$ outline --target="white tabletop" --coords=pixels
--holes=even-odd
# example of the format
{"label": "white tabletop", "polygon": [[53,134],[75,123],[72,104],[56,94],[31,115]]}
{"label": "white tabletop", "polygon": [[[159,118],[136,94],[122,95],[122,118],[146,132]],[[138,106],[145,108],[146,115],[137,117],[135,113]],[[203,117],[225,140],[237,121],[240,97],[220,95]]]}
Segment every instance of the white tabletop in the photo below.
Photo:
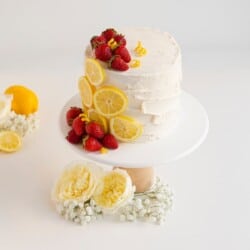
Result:
{"label": "white tabletop", "polygon": [[[115,221],[105,220],[82,227],[62,219],[56,212],[50,200],[50,192],[54,181],[64,166],[73,160],[81,159],[79,154],[67,147],[64,142],[58,127],[58,120],[61,109],[67,100],[76,93],[78,77],[82,74],[83,48],[86,38],[72,42],[72,48],[68,45],[49,48],[49,42],[43,37],[47,47],[36,49],[25,45],[21,33],[19,46],[24,50],[10,50],[14,46],[7,42],[9,37],[5,38],[5,49],[1,50],[0,63],[0,93],[10,84],[19,83],[24,84],[36,91],[40,99],[40,111],[41,126],[38,131],[24,141],[22,150],[14,154],[0,154],[0,249],[9,250],[23,250],[114,249],[190,249],[195,250],[228,249],[250,249],[250,183],[249,179],[250,173],[250,118],[249,114],[250,94],[250,55],[249,46],[245,48],[217,46],[191,49],[192,46],[183,46],[183,89],[197,98],[205,108],[209,116],[210,126],[208,137],[198,149],[187,157],[157,169],[157,173],[173,188],[175,194],[173,211],[169,213],[166,224],[161,226],[144,223],[119,223]],[[63,30],[59,21],[51,25]],[[39,39],[38,31],[35,38],[31,33],[30,39]],[[46,33],[47,25],[43,30],[41,25],[40,30]],[[11,31],[16,30],[12,22]]]}

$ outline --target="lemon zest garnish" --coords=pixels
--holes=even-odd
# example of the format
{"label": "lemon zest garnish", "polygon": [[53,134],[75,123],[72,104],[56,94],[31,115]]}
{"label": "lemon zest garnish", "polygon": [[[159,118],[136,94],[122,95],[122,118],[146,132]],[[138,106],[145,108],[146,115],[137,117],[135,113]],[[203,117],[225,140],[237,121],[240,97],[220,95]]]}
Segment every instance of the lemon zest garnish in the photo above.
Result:
{"label": "lemon zest garnish", "polygon": [[111,38],[108,42],[109,43],[107,43],[109,47],[113,50],[118,47],[118,43],[113,39],[115,38]]}
{"label": "lemon zest garnish", "polygon": [[146,47],[145,49],[142,45],[142,42],[140,41],[138,41],[138,43],[135,49],[134,50],[138,57],[139,56],[143,56],[147,54],[147,52]]}
{"label": "lemon zest garnish", "polygon": [[105,154],[108,153],[108,149],[104,147],[103,146],[100,150],[101,154]]}
{"label": "lemon zest garnish", "polygon": [[134,59],[132,61],[131,59],[130,66],[130,67],[135,68],[140,67],[141,63],[140,60]]}
{"label": "lemon zest garnish", "polygon": [[78,116],[82,118],[80,119],[83,121],[89,122],[90,120],[86,114],[83,113]]}

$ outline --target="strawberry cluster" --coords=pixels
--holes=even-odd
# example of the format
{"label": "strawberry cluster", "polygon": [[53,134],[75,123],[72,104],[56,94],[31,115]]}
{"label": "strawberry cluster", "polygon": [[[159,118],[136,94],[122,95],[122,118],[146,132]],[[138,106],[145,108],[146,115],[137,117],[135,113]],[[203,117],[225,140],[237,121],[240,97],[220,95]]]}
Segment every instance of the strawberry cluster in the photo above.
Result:
{"label": "strawberry cluster", "polygon": [[90,41],[92,49],[94,50],[95,57],[98,59],[107,63],[109,68],[116,69],[114,70],[124,71],[128,70],[129,66],[128,64],[131,60],[131,57],[129,52],[127,48],[126,47],[126,40],[124,36],[124,35],[118,33],[115,29],[111,28],[105,30],[100,34],[102,35],[92,37]]}
{"label": "strawberry cluster", "polygon": [[101,150],[103,148],[114,149],[118,149],[118,143],[116,139],[113,135],[109,133],[105,133],[101,125],[94,121],[90,121],[88,122],[82,118],[83,112],[81,108],[75,107],[71,107],[66,114],[66,120],[68,125],[71,126],[71,129],[66,137],[67,141],[73,144],[82,144],[85,150],[93,152]]}

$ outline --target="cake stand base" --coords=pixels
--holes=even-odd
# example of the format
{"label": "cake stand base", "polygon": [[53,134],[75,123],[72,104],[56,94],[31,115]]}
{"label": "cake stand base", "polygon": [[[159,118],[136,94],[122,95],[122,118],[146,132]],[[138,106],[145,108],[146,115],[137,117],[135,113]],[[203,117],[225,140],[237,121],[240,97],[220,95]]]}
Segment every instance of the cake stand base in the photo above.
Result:
{"label": "cake stand base", "polygon": [[134,190],[138,193],[141,193],[149,190],[153,185],[155,181],[154,167],[136,168],[131,168],[119,167],[115,167],[113,168],[118,168],[126,171],[130,177],[134,186],[136,187],[136,190]]}

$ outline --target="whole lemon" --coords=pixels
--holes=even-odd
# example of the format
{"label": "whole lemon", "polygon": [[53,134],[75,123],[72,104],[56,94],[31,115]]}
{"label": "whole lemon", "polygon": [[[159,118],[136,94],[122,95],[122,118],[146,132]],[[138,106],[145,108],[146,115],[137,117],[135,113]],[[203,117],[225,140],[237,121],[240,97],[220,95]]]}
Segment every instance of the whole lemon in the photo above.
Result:
{"label": "whole lemon", "polygon": [[24,86],[20,85],[12,85],[5,90],[5,94],[11,95],[13,96],[11,106],[11,108],[15,113],[24,115],[28,115],[37,111],[38,109],[38,105],[39,103],[37,95],[31,90]]}

